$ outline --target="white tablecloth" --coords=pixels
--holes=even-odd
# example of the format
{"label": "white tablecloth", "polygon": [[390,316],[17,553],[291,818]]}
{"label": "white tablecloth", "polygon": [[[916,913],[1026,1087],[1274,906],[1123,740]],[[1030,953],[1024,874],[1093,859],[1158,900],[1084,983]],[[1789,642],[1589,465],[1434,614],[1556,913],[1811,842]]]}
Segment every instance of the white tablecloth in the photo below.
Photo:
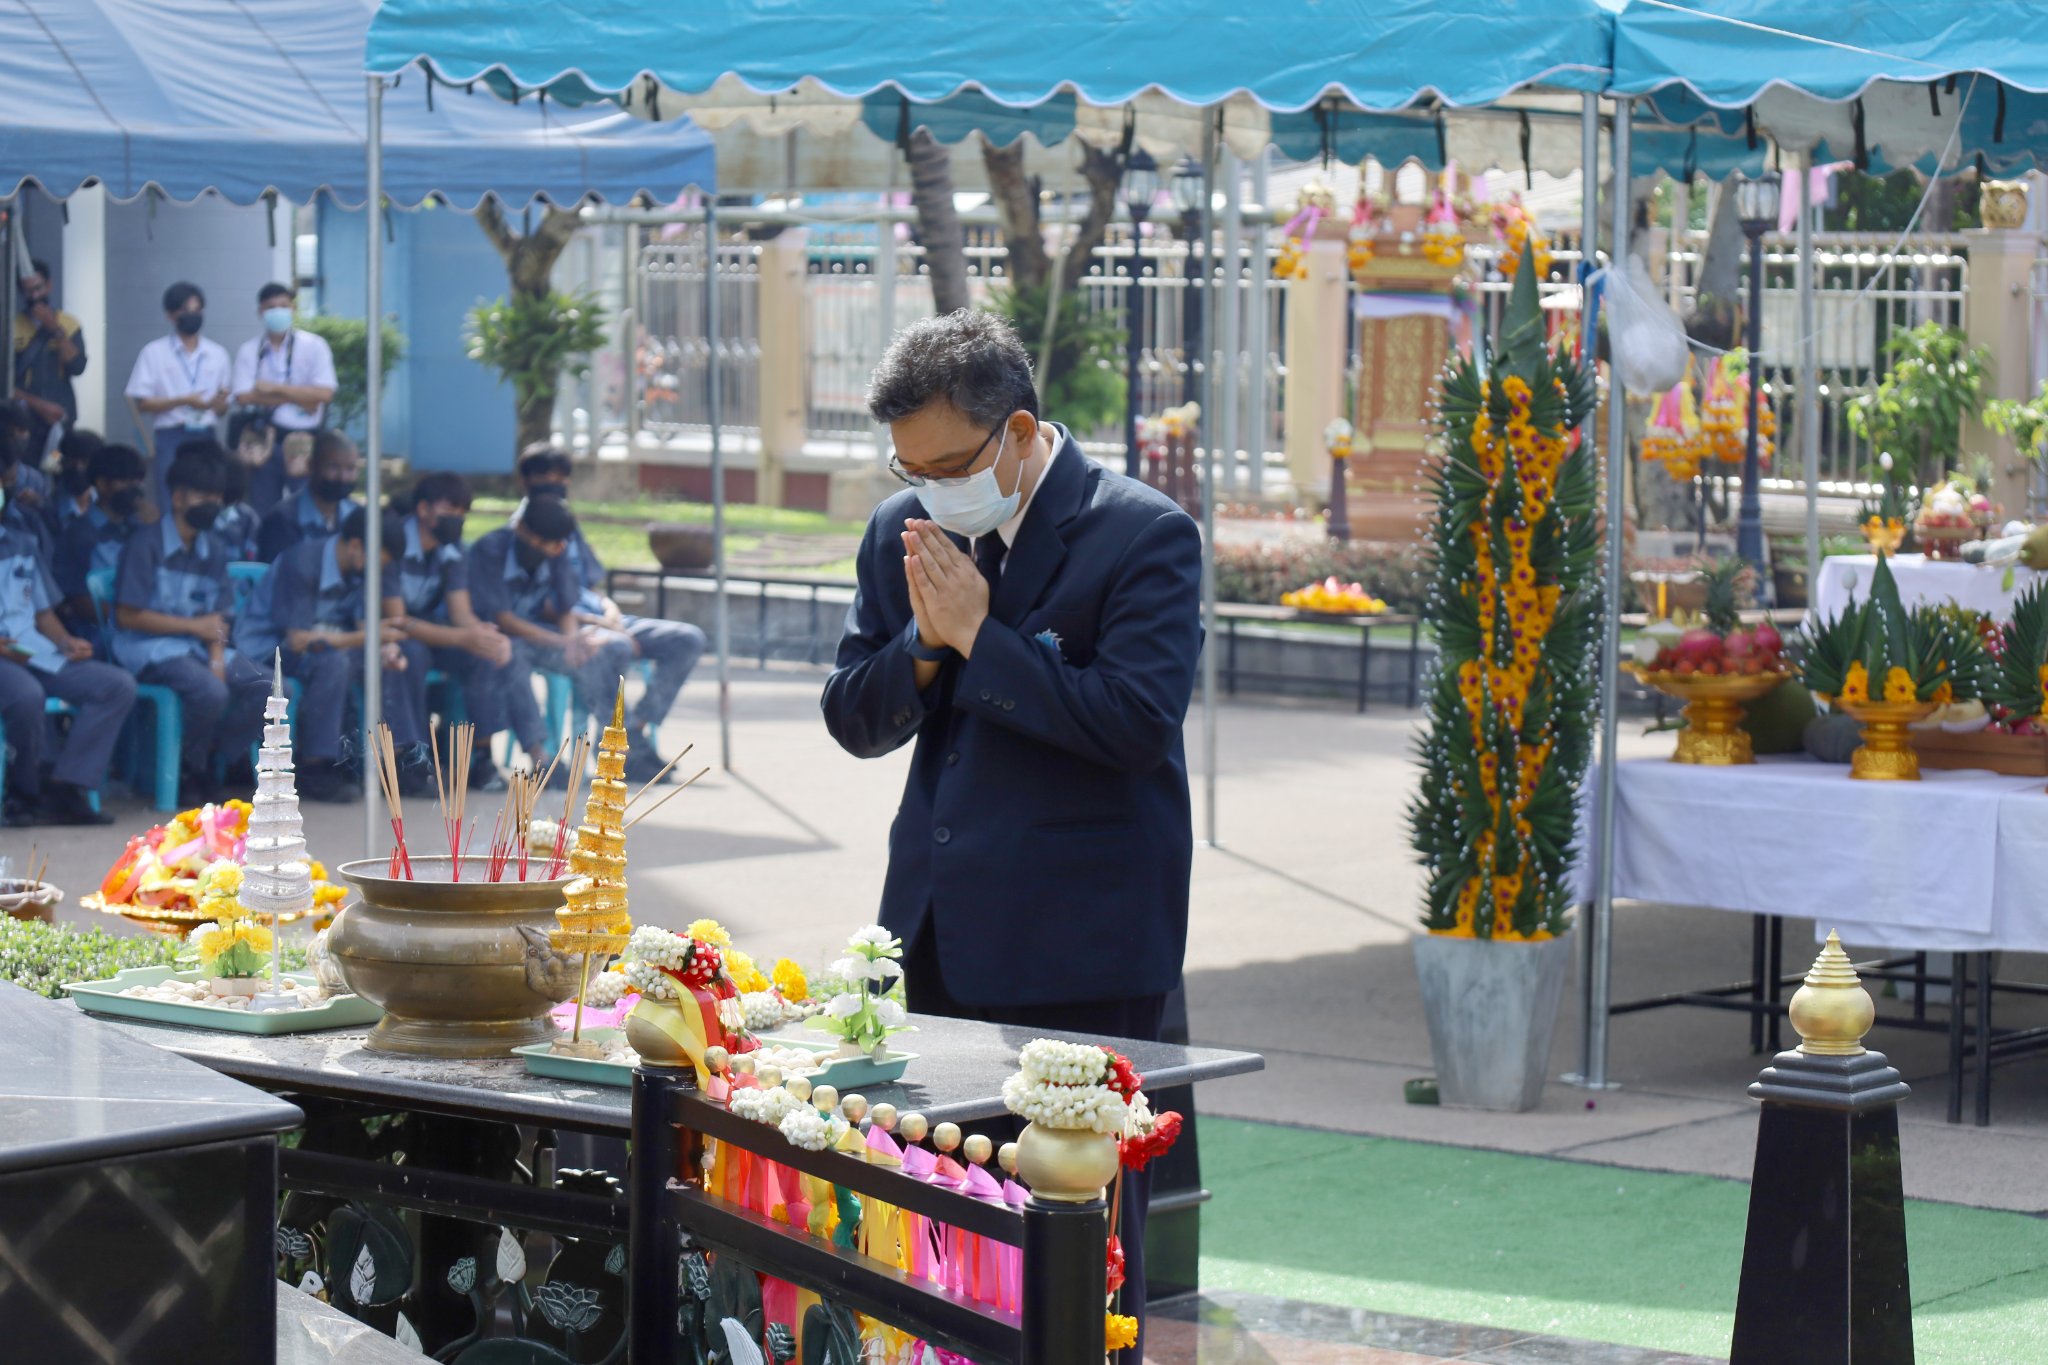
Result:
{"label": "white tablecloth", "polygon": [[[2011,566],[2011,588],[2005,587],[2007,567],[1965,564],[1954,561],[1931,561],[1918,554],[1896,556],[1889,560],[1905,606],[1952,603],[1987,613],[2001,621],[2009,619],[2017,593],[2044,575],[2018,565]],[[1849,555],[1824,558],[1811,600],[1811,614],[1822,619],[1840,616],[1853,594],[1857,601],[1866,600],[1877,563],[1875,555]]]}
{"label": "white tablecloth", "polygon": [[[2048,791],[2042,779],[2003,777],[1991,773],[1926,770],[1920,783],[1859,782],[1848,778],[1846,767],[1797,758],[1715,769],[1652,759],[1624,762],[1618,772],[1614,896],[1624,899],[1813,918],[1820,938],[1832,927],[1857,945],[1967,952],[1995,949],[2048,951]],[[1581,806],[1588,830],[1596,777],[1588,777]],[[1591,897],[1591,874],[1582,868],[1583,899]]]}

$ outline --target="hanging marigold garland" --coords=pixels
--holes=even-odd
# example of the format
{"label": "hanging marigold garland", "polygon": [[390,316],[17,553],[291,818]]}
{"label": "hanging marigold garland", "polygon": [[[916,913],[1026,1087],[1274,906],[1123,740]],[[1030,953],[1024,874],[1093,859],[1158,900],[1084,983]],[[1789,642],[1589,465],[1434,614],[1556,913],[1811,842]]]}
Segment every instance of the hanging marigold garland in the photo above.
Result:
{"label": "hanging marigold garland", "polygon": [[1428,547],[1433,573],[1426,615],[1437,628],[1441,660],[1421,747],[1422,780],[1409,816],[1413,846],[1430,876],[1423,922],[1432,933],[1533,941],[1563,932],[1572,896],[1567,880],[1575,831],[1575,792],[1590,759],[1599,594],[1596,510],[1597,471],[1576,430],[1594,408],[1594,378],[1562,349],[1546,350],[1532,248],[1525,242],[1501,339],[1488,374],[1468,358],[1455,361],[1445,374],[1440,410],[1444,453],[1434,475],[1437,500]]}

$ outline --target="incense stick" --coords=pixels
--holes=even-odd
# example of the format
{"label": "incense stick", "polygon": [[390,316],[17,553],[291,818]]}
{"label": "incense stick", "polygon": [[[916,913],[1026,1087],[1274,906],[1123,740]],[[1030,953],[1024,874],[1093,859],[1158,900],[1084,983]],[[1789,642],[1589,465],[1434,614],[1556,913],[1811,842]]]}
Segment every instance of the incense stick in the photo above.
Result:
{"label": "incense stick", "polygon": [[623,829],[629,831],[632,827],[656,811],[671,798],[692,785],[709,771],[708,765],[688,779],[665,794],[646,810],[625,824]]}

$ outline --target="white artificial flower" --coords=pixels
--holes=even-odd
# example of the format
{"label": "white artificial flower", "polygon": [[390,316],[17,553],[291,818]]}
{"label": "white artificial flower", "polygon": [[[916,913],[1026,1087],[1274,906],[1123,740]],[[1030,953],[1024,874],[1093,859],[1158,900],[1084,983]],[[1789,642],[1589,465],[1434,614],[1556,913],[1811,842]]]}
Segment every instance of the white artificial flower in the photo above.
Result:
{"label": "white artificial flower", "polygon": [[827,968],[830,975],[852,981],[857,981],[866,977],[870,963],[866,959],[857,955],[839,958]]}
{"label": "white artificial flower", "polygon": [[828,1018],[843,1019],[851,1016],[861,1010],[861,999],[857,994],[847,993],[836,996],[827,1006],[825,1012]]}
{"label": "white artificial flower", "polygon": [[871,979],[885,982],[904,973],[900,962],[893,958],[880,958],[871,963],[869,974]]}
{"label": "white artificial flower", "polygon": [[899,1027],[907,1024],[908,1014],[903,1006],[894,1000],[884,999],[876,1003],[876,1012],[879,1022],[886,1027]]}
{"label": "white artificial flower", "polygon": [[870,925],[857,930],[849,940],[849,947],[870,946],[886,951],[900,948],[900,942],[884,928],[879,925]]}
{"label": "white artificial flower", "polygon": [[1880,453],[1879,462],[1881,468],[1888,472],[1893,469],[1893,458],[1889,452]]}

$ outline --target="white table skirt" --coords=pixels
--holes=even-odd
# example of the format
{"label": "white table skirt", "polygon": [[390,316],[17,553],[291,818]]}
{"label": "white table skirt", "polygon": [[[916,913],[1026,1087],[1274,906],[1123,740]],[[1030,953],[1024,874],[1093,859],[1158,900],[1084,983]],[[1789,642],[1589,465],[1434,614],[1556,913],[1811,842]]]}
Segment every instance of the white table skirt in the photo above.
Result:
{"label": "white table skirt", "polygon": [[[1863,946],[1969,952],[1996,949],[2048,951],[2048,790],[2042,779],[1928,769],[1919,783],[1856,782],[1845,767],[1791,757],[1726,769],[1681,765],[1660,759],[1623,762],[1618,773],[1614,895],[1620,899],[1814,918],[1817,938],[1836,928],[1847,942]],[[1597,774],[1582,789],[1582,820],[1588,836]],[[1591,900],[1590,856],[1580,870],[1581,899]]]}
{"label": "white table skirt", "polygon": [[[1930,561],[1922,554],[1896,556],[1889,560],[1905,606],[1956,604],[1989,614],[1999,621],[2010,619],[2013,603],[2019,592],[2045,575],[2014,564],[2010,588],[2006,587],[2007,567],[1965,564],[1954,561]],[[1811,597],[1811,615],[1823,619],[1840,616],[1852,597],[1866,601],[1877,562],[1875,555],[1830,556],[1824,560]]]}

